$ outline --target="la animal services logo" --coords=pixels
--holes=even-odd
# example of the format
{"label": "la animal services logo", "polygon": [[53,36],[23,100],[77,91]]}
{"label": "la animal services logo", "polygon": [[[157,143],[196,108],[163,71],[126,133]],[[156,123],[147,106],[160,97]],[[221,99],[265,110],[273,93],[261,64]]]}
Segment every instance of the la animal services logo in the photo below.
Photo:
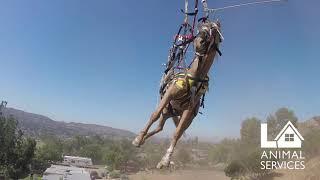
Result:
{"label": "la animal services logo", "polygon": [[294,125],[289,121],[288,122],[279,133],[273,141],[268,141],[268,131],[267,123],[261,123],[261,148],[266,149],[262,151],[260,164],[262,169],[270,170],[273,169],[287,169],[291,170],[296,169],[305,169],[305,158],[301,149],[304,139]]}

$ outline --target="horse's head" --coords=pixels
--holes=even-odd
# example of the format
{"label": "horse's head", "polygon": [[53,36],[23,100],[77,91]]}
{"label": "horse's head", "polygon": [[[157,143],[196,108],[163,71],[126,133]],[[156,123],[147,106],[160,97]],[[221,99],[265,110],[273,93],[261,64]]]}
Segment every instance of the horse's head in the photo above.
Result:
{"label": "horse's head", "polygon": [[220,41],[221,43],[223,39],[223,37],[220,30],[221,26],[219,21],[213,22],[206,20],[206,21],[199,25],[198,30],[199,32],[197,36],[194,41],[194,45],[196,53],[201,56],[205,55],[206,53],[214,48],[216,49],[219,45]]}

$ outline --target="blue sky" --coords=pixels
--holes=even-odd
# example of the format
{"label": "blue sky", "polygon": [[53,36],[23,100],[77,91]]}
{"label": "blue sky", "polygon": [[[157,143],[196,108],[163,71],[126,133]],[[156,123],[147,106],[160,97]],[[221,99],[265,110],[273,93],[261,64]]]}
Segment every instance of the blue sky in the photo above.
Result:
{"label": "blue sky", "polygon": [[[71,121],[101,124],[137,132],[143,127],[156,105],[159,80],[163,69],[160,65],[165,62],[172,38],[183,18],[179,10],[183,5],[183,1],[161,0],[142,1],[68,0],[45,1],[41,0],[20,1],[16,0],[5,0],[0,2],[0,60],[1,64],[0,97],[10,102],[9,106],[36,113],[43,114],[60,121]],[[301,121],[320,114],[319,51],[320,34],[319,11],[320,1],[290,0],[286,3],[248,7],[224,11],[215,15],[220,19],[225,40],[221,47],[224,56],[218,58],[210,74],[212,80],[203,115],[198,115],[187,134],[205,137],[215,137],[238,136],[241,121],[247,117],[257,116],[263,119],[271,112],[275,111],[280,107],[288,107],[294,110]],[[209,0],[209,7],[219,7],[248,1],[233,0],[215,1]],[[168,121],[163,137],[172,134],[173,123]]]}

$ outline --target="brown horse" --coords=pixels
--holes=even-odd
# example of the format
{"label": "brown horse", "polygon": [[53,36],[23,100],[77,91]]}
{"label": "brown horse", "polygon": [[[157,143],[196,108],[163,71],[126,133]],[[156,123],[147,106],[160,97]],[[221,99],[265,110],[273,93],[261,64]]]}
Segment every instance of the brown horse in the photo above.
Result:
{"label": "brown horse", "polygon": [[[151,116],[146,126],[137,137],[133,140],[132,144],[138,147],[144,143],[146,139],[161,131],[167,119],[172,117],[176,126],[175,133],[171,142],[170,146],[160,162],[158,163],[157,168],[168,167],[177,142],[185,131],[190,125],[197,114],[199,109],[201,96],[204,94],[208,87],[208,80],[207,75],[214,61],[216,55],[219,51],[218,47],[223,38],[220,32],[220,22],[212,22],[208,21],[202,23],[198,28],[199,32],[194,40],[194,44],[196,55],[190,68],[184,73],[176,74],[170,83],[169,82],[164,94],[158,106]],[[159,125],[154,131],[148,133],[150,128],[158,119],[160,120]]]}

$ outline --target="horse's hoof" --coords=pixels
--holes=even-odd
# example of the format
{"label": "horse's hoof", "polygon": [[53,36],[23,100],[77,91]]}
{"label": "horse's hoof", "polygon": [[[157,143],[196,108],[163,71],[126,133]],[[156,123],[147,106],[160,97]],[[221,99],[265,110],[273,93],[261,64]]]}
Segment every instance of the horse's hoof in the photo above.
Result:
{"label": "horse's hoof", "polygon": [[156,167],[157,169],[168,168],[169,166],[169,164],[165,164],[165,163],[161,161],[161,162],[158,163]]}
{"label": "horse's hoof", "polygon": [[145,142],[145,138],[143,138],[140,143],[140,146],[144,144]]}
{"label": "horse's hoof", "polygon": [[135,138],[132,142],[132,146],[133,145],[136,147],[140,147],[140,144],[138,140],[136,139]]}
{"label": "horse's hoof", "polygon": [[142,144],[142,139],[141,135],[138,135],[132,142],[133,145],[137,147],[140,147],[143,143]]}
{"label": "horse's hoof", "polygon": [[156,167],[159,169],[166,168],[170,167],[169,166],[169,162],[170,164],[169,158],[165,156],[166,157],[163,157],[159,163],[158,163]]}
{"label": "horse's hoof", "polygon": [[156,167],[158,169],[162,169],[163,168],[163,164],[160,162],[159,162]]}

